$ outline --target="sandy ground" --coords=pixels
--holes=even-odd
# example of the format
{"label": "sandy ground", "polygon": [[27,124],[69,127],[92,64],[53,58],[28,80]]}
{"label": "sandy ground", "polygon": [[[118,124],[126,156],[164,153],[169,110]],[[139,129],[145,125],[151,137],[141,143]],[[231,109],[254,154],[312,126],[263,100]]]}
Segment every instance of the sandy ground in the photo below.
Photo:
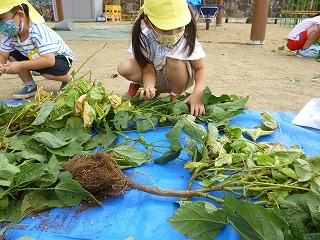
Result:
{"label": "sandy ground", "polygon": [[[296,57],[294,52],[285,49],[279,52],[278,48],[285,45],[286,37],[291,28],[277,24],[267,24],[265,45],[249,45],[251,29],[251,24],[225,23],[215,29],[213,25],[206,31],[203,23],[199,23],[198,37],[207,55],[206,59],[207,73],[207,84],[215,95],[226,94],[235,94],[239,96],[249,96],[248,109],[294,112],[300,110],[309,100],[319,97],[320,84],[312,80],[320,74],[318,69],[320,63],[313,59]],[[128,86],[128,81],[119,76],[115,77],[117,64],[123,59],[131,57],[127,51],[130,40],[112,41],[83,41],[67,40],[67,44],[75,51],[75,59],[72,70],[77,71],[76,78],[84,74],[92,80],[102,81],[107,92],[125,92]],[[22,83],[16,75],[3,75],[0,79],[2,87],[0,99],[12,99],[11,94],[22,87]],[[59,89],[60,83],[43,79],[43,77],[34,77],[38,85],[44,85],[47,91],[55,91]],[[98,52],[94,56],[90,58],[94,52]]]}

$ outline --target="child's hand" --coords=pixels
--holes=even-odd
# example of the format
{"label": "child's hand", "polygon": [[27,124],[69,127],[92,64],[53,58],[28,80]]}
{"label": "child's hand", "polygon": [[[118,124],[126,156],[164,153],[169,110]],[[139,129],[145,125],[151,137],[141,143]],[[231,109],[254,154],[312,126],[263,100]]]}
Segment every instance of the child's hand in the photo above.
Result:
{"label": "child's hand", "polygon": [[4,73],[11,74],[15,74],[19,73],[22,69],[21,70],[21,66],[20,62],[9,62],[11,63],[4,64]]}
{"label": "child's hand", "polygon": [[0,77],[5,71],[4,65],[0,63]]}
{"label": "child's hand", "polygon": [[140,92],[140,96],[139,94],[140,98],[141,98],[145,100],[153,99],[155,97],[156,93],[156,89],[153,87],[143,87],[145,88],[140,88],[139,90]]}
{"label": "child's hand", "polygon": [[189,103],[190,105],[190,114],[197,117],[202,115],[205,114],[205,108],[202,99],[202,95],[195,94],[191,94],[191,95],[187,97],[184,101],[185,103]]}

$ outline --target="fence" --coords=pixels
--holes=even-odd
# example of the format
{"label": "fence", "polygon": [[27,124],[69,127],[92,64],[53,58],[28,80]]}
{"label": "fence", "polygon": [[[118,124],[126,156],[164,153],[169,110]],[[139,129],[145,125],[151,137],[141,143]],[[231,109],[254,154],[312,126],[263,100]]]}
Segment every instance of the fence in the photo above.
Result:
{"label": "fence", "polygon": [[282,2],[281,19],[280,24],[286,26],[293,26],[300,22],[304,19],[315,15],[319,13],[320,13],[320,4],[319,0],[287,0],[289,1],[284,1]]}

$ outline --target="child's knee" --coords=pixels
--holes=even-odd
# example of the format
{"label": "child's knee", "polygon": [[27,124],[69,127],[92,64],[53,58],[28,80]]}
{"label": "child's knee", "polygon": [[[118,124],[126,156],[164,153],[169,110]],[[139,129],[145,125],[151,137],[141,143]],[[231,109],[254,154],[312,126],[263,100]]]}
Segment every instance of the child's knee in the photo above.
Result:
{"label": "child's knee", "polygon": [[119,63],[117,67],[117,72],[122,76],[124,76],[134,71],[134,65],[131,59],[126,59],[128,60],[124,60]]}

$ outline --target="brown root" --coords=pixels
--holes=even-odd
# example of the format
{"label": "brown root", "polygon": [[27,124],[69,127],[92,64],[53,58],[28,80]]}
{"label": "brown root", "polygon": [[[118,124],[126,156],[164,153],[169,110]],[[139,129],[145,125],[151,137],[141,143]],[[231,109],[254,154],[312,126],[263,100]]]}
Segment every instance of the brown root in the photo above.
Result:
{"label": "brown root", "polygon": [[121,195],[127,187],[127,178],[122,172],[119,166],[113,158],[109,154],[101,152],[97,152],[92,154],[83,156],[76,157],[61,165],[65,170],[69,171],[75,181],[77,181],[84,189],[88,191],[96,197],[115,196]]}
{"label": "brown root", "polygon": [[[206,194],[210,189],[205,188],[197,190],[165,190],[153,187],[151,187],[138,183],[132,181],[123,174],[119,166],[112,156],[106,153],[101,152],[97,152],[89,155],[76,157],[61,165],[65,170],[69,171],[73,178],[75,180],[85,189],[95,196],[101,198],[101,197],[121,195],[127,188],[137,189],[151,194],[163,196],[186,198],[190,198],[196,196],[200,196],[212,199],[210,195]],[[222,202],[218,199],[214,198],[215,201]]]}

